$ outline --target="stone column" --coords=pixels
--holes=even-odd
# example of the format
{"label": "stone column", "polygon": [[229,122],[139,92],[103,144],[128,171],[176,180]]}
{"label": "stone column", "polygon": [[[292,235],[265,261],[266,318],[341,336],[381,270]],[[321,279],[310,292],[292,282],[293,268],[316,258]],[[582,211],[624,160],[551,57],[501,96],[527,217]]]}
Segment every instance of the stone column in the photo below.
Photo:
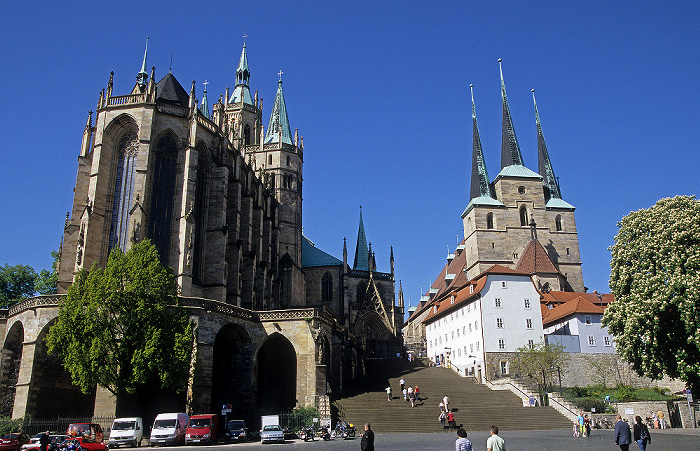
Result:
{"label": "stone column", "polygon": [[22,355],[18,377],[16,385],[13,411],[12,416],[13,419],[25,417],[27,413],[32,411],[30,404],[29,395],[30,383],[32,379],[32,375],[36,346],[36,341],[23,342]]}

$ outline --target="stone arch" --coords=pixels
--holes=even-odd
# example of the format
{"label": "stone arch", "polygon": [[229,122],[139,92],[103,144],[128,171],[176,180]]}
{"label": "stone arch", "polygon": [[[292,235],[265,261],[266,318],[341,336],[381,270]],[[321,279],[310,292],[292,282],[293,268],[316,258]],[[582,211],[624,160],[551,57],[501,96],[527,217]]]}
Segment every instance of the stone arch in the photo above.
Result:
{"label": "stone arch", "polygon": [[45,339],[49,330],[56,322],[58,318],[54,318],[42,328],[36,340],[32,370],[32,377],[29,389],[26,414],[36,418],[52,418],[60,416],[90,416],[94,410],[95,392],[84,394],[79,388],[73,385],[70,373],[64,369],[62,359],[57,355],[49,354]]}
{"label": "stone arch", "polygon": [[386,325],[378,313],[374,312],[369,312],[357,320],[355,328],[355,333],[362,338],[364,344],[365,356],[371,358],[388,358],[394,355],[393,337]]}
{"label": "stone arch", "polygon": [[245,418],[251,414],[252,408],[253,388],[252,384],[253,380],[252,372],[253,348],[250,336],[242,326],[234,323],[230,323],[223,326],[218,332],[214,341],[212,375],[211,412],[218,412],[223,404],[232,404],[232,417]]}
{"label": "stone arch", "polygon": [[21,321],[16,321],[11,326],[6,336],[0,356],[0,416],[10,417],[13,412],[16,387],[21,363],[24,339],[24,327]]}
{"label": "stone arch", "polygon": [[294,408],[297,402],[296,393],[297,369],[297,358],[296,351],[292,343],[282,334],[275,332],[268,337],[259,349],[257,359],[258,364],[257,377],[257,384],[258,406],[261,414],[270,413],[277,413]]}

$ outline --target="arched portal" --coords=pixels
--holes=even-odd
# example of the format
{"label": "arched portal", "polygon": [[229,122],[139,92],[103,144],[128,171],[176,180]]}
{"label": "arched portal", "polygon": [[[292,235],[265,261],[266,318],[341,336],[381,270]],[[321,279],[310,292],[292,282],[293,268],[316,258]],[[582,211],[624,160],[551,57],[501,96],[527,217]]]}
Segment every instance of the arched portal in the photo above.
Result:
{"label": "arched portal", "polygon": [[369,312],[359,319],[355,327],[356,334],[359,335],[364,343],[365,357],[372,358],[389,358],[394,356],[397,350],[395,341],[393,336],[380,316],[374,312]]}
{"label": "arched portal", "polygon": [[250,338],[245,330],[241,326],[234,324],[226,324],[218,333],[215,339],[213,354],[211,412],[218,412],[223,404],[231,404],[232,408],[229,418],[245,418],[252,413],[252,370],[253,350]]}
{"label": "arched portal", "polygon": [[45,342],[46,334],[55,323],[56,318],[42,329],[36,342],[34,359],[32,371],[32,378],[29,390],[29,400],[26,414],[39,418],[51,418],[60,416],[90,416],[94,410],[95,393],[84,394],[72,382],[70,374],[64,369],[62,360],[59,356],[48,353],[48,348]]}
{"label": "arched portal", "polygon": [[294,347],[288,339],[279,333],[272,333],[260,348],[258,352],[258,381],[257,385],[258,395],[258,404],[261,414],[278,412],[293,409],[296,404],[297,359]]}
{"label": "arched portal", "polygon": [[12,326],[7,335],[0,357],[0,416],[9,417],[13,414],[15,393],[22,355],[24,336],[24,329],[22,323],[17,320]]}

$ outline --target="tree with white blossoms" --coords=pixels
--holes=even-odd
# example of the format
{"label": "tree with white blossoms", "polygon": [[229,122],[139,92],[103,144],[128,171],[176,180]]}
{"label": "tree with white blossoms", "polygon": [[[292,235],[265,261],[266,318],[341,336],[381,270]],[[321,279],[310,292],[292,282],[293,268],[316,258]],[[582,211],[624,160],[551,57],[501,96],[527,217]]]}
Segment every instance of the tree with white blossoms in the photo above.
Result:
{"label": "tree with white blossoms", "polygon": [[657,380],[665,376],[684,381],[696,394],[700,396],[700,201],[693,196],[677,196],[659,200],[653,207],[629,213],[618,224],[619,230],[612,248],[610,287],[615,299],[605,311],[603,323],[614,336],[618,353],[629,362],[637,374]]}

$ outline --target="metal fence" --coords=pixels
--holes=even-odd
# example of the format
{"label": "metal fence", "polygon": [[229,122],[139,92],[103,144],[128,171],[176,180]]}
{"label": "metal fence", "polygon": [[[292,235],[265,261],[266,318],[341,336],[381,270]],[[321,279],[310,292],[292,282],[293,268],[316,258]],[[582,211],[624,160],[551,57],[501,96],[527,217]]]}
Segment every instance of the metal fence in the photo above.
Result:
{"label": "metal fence", "polygon": [[114,416],[90,416],[88,417],[67,417],[45,418],[31,418],[31,417],[16,419],[4,418],[0,418],[0,434],[22,431],[32,436],[41,432],[49,431],[53,432],[64,433],[68,430],[68,426],[72,423],[95,423],[100,424],[106,435],[111,427],[112,423],[115,418]]}

